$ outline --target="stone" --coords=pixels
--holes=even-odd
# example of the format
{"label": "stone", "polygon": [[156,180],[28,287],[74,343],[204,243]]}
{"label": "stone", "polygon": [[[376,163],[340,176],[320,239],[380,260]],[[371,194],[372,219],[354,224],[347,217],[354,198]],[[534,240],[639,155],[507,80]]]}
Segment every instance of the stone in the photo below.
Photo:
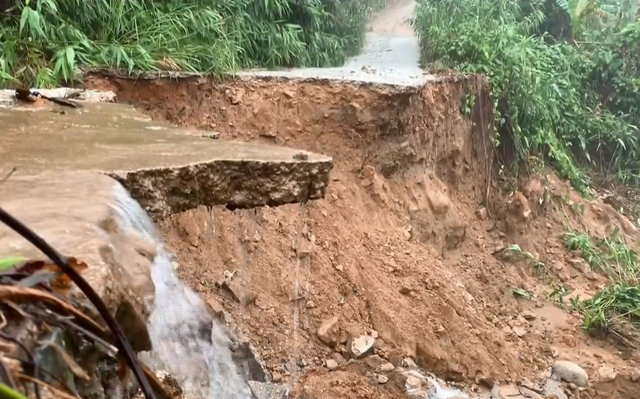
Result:
{"label": "stone", "polygon": [[525,387],[520,387],[519,389],[522,396],[527,399],[543,399],[543,398],[540,394],[535,391]]}
{"label": "stone", "polygon": [[519,389],[516,385],[512,384],[508,384],[510,385],[501,386],[499,387],[500,393],[503,397],[507,398],[516,396],[520,396],[520,391]]}
{"label": "stone", "polygon": [[522,317],[526,320],[528,321],[532,321],[536,319],[537,317],[534,312],[529,311],[525,311],[522,313]]}
{"label": "stone", "polygon": [[245,286],[241,283],[239,279],[235,279],[231,277],[232,278],[227,278],[220,283],[220,286],[230,292],[235,300],[244,306],[254,303],[258,296],[258,295],[250,290]]}
{"label": "stone", "polygon": [[413,390],[419,390],[421,389],[423,384],[423,380],[416,376],[412,375],[408,375],[407,374],[405,383],[407,392],[408,391]]}
{"label": "stone", "polygon": [[375,341],[373,337],[366,335],[355,337],[348,340],[346,346],[348,354],[352,357],[356,359],[361,359],[373,353],[374,345]]}
{"label": "stone", "polygon": [[561,383],[553,379],[547,379],[543,387],[542,396],[546,398],[567,399],[568,398],[563,389]]}
{"label": "stone", "polygon": [[415,362],[411,358],[407,357],[402,360],[402,365],[407,368],[410,369],[417,369],[418,367]]}
{"label": "stone", "polygon": [[288,399],[291,391],[290,387],[264,382],[252,381],[248,381],[248,384],[253,394],[256,399]]}
{"label": "stone", "polygon": [[280,382],[282,379],[282,374],[281,374],[278,372],[273,372],[272,375],[272,381],[278,383],[276,382]]}
{"label": "stone", "polygon": [[588,376],[585,370],[576,364],[572,362],[568,361],[556,361],[552,369],[552,376],[567,382],[576,384],[579,387],[587,387],[589,380]]}
{"label": "stone", "polygon": [[395,366],[391,363],[388,362],[383,364],[379,367],[379,371],[382,372],[390,372],[394,370],[395,368]]}
{"label": "stone", "polygon": [[604,365],[599,368],[598,368],[597,372],[599,379],[599,381],[604,382],[610,382],[615,380],[617,376],[617,373],[613,368],[609,366]]}
{"label": "stone", "polygon": [[520,382],[520,387],[523,388],[523,387],[529,390],[533,391],[539,394],[542,390],[539,384],[531,382],[531,381],[525,378],[521,381]]}
{"label": "stone", "polygon": [[524,327],[518,326],[514,326],[512,329],[512,330],[517,337],[522,338],[527,334],[527,330]]}
{"label": "stone", "polygon": [[388,382],[389,378],[387,376],[378,374],[376,378],[379,384],[386,384]]}
{"label": "stone", "polygon": [[631,382],[637,383],[640,382],[640,369],[636,368],[631,373],[630,378]]}
{"label": "stone", "polygon": [[214,298],[207,298],[206,303],[207,307],[212,316],[221,321],[224,321],[224,309],[218,300]]}
{"label": "stone", "polygon": [[480,220],[486,220],[488,216],[488,212],[486,208],[485,207],[481,207],[477,209],[475,213],[477,218]]}
{"label": "stone", "polygon": [[338,362],[335,360],[331,359],[327,359],[326,361],[326,365],[327,369],[332,370],[334,370],[338,368]]}
{"label": "stone", "polygon": [[340,324],[337,316],[330,319],[323,321],[321,325],[318,329],[317,334],[318,338],[324,343],[329,346],[335,346],[339,343],[340,335]]}

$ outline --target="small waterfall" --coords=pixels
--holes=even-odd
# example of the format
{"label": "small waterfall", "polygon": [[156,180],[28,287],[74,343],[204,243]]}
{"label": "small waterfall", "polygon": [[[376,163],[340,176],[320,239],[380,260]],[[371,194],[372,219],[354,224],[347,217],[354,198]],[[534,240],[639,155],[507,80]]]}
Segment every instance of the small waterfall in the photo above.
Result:
{"label": "small waterfall", "polygon": [[154,370],[168,373],[178,381],[187,399],[244,399],[252,397],[248,386],[237,371],[229,349],[229,339],[220,325],[209,314],[203,302],[198,295],[179,281],[174,270],[175,258],[165,246],[152,221],[141,207],[120,184],[116,184],[115,189],[116,206],[114,210],[121,228],[133,230],[157,244],[158,254],[152,267],[152,278],[155,285],[155,297],[148,326],[153,344],[153,351],[140,357]]}

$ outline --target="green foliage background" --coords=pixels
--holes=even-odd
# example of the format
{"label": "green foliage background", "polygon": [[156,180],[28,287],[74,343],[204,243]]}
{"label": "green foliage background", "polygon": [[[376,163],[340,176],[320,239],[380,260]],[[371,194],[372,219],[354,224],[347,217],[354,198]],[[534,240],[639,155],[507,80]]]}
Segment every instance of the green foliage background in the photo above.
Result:
{"label": "green foliage background", "polygon": [[501,140],[512,140],[516,156],[522,166],[531,154],[551,160],[563,176],[569,179],[578,190],[586,192],[589,182],[584,167],[591,165],[604,175],[614,174],[624,182],[638,182],[640,177],[640,146],[638,142],[638,127],[640,123],[640,74],[640,24],[637,19],[638,1],[590,0],[418,0],[417,13],[414,24],[420,39],[423,59],[432,69],[455,68],[465,73],[482,73],[490,78],[495,106],[496,124]]}
{"label": "green foliage background", "polygon": [[349,56],[357,53],[363,43],[366,24],[371,10],[383,5],[385,0],[157,0],[0,0],[0,84],[20,83],[37,87],[50,86],[79,79],[83,67],[123,68],[130,71],[175,70],[211,73],[222,73],[248,67],[332,66],[341,64]]}

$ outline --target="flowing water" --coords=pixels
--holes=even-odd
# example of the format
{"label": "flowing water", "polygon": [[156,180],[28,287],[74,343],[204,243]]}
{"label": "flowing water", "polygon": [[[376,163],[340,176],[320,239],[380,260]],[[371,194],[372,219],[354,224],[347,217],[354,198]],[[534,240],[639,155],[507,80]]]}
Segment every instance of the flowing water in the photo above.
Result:
{"label": "flowing water", "polygon": [[229,347],[229,339],[224,330],[209,314],[203,302],[198,295],[179,281],[174,270],[175,258],[165,246],[153,223],[141,207],[122,186],[116,185],[115,197],[117,202],[114,210],[123,229],[132,229],[144,237],[157,243],[158,253],[153,265],[152,276],[156,292],[149,323],[149,330],[154,348],[152,352],[144,354],[140,357],[155,370],[168,373],[179,383],[186,397],[190,399],[243,399],[252,397],[248,386],[239,373],[232,359]]}

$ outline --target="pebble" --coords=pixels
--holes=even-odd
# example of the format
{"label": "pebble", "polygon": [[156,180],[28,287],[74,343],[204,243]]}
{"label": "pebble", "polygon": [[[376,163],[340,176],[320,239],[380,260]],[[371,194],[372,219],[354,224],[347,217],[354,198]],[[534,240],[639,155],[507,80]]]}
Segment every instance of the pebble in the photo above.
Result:
{"label": "pebble", "polygon": [[556,361],[553,367],[552,372],[552,376],[556,377],[564,381],[575,384],[579,387],[587,387],[589,382],[588,376],[586,372],[583,368],[572,362],[568,361]]}
{"label": "pebble", "polygon": [[603,365],[598,369],[597,373],[600,381],[603,382],[610,382],[616,379],[617,375],[617,373],[613,368],[609,366]]}
{"label": "pebble", "polygon": [[529,311],[526,311],[522,313],[522,315],[525,320],[532,321],[536,319],[537,317],[533,312]]}
{"label": "pebble", "polygon": [[512,328],[513,332],[520,338],[524,337],[527,333],[527,331],[525,328],[518,326]]}
{"label": "pebble", "polygon": [[379,384],[384,384],[388,382],[389,378],[387,376],[383,375],[377,375],[377,380]]}
{"label": "pebble", "polygon": [[380,371],[383,372],[390,372],[394,370],[395,368],[395,366],[389,362],[382,364],[379,368]]}
{"label": "pebble", "polygon": [[335,360],[331,359],[327,359],[326,362],[326,367],[330,370],[335,370],[338,366],[338,362]]}
{"label": "pebble", "polygon": [[273,372],[272,375],[272,381],[275,382],[280,382],[282,380],[282,376],[281,374],[277,372]]}

